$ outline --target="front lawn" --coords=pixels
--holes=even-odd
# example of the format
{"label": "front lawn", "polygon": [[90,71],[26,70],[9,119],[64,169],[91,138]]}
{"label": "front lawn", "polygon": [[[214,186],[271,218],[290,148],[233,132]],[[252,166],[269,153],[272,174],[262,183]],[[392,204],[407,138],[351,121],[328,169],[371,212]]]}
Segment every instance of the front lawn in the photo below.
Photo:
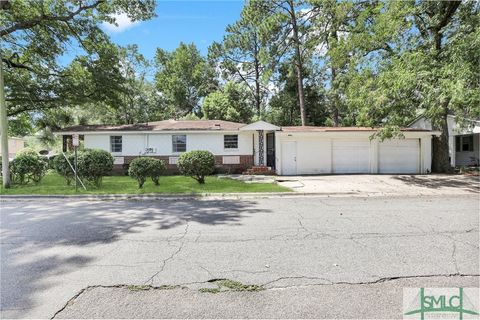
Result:
{"label": "front lawn", "polygon": [[[162,176],[160,179],[160,185],[156,187],[149,178],[142,189],[138,189],[137,181],[127,176],[108,176],[103,178],[102,187],[97,189],[93,186],[87,186],[87,192],[79,185],[78,194],[133,194],[156,193],[232,193],[255,192],[286,192],[291,190],[273,183],[246,183],[231,179],[219,179],[214,176],[207,177],[205,185],[200,185],[193,178],[182,176]],[[42,180],[38,185],[31,183],[27,185],[14,185],[9,189],[4,189],[0,186],[0,194],[21,195],[29,194],[34,195],[64,195],[76,194],[73,186],[67,186],[64,179],[56,173],[50,171]]]}

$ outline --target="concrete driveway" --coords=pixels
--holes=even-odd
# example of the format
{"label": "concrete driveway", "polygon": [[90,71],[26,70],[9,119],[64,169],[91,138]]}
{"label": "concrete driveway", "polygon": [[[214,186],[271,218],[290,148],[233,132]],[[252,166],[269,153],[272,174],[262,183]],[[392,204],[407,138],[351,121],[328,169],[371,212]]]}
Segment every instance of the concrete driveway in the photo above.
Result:
{"label": "concrete driveway", "polygon": [[[343,198],[305,197],[234,200],[88,201],[43,200],[17,202],[1,201],[0,232],[1,248],[1,318],[128,318],[281,318],[401,318],[403,287],[479,287],[479,203],[477,194],[450,196]],[[257,285],[265,290],[256,292],[230,290],[214,294],[199,289],[217,287],[218,279],[229,279],[245,285]]]}
{"label": "concrete driveway", "polygon": [[465,194],[478,194],[480,191],[480,177],[478,176],[431,174],[433,175],[329,175],[307,176],[284,176],[275,178],[280,185],[288,187],[297,192],[322,194],[334,196],[342,195],[355,196],[395,196],[418,195],[442,195]]}

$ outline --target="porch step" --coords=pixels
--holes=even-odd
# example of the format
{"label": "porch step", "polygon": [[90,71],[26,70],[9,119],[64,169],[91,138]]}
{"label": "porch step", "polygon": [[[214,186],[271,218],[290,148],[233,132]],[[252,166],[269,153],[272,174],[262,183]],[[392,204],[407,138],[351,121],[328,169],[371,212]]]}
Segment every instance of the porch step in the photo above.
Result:
{"label": "porch step", "polygon": [[265,166],[253,166],[245,171],[245,172],[242,173],[245,175],[276,175],[276,172],[271,167]]}

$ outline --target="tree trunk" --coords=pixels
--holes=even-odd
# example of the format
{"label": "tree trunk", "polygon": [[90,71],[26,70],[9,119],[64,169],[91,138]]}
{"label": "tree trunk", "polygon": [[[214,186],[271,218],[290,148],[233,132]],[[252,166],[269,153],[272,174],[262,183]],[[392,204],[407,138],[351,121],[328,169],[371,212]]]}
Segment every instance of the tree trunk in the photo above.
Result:
{"label": "tree trunk", "polygon": [[260,69],[259,63],[258,52],[258,48],[256,39],[256,35],[255,37],[254,52],[254,56],[255,76],[255,102],[256,106],[257,114],[260,118],[261,114],[261,105],[260,86],[260,74],[259,67]]}
{"label": "tree trunk", "polygon": [[[447,117],[448,117],[448,108],[450,100],[451,99],[447,98],[441,104],[442,112],[441,119],[437,124],[436,121],[432,121],[434,129],[441,131],[441,136],[433,138],[432,145],[433,152],[432,157],[432,172],[447,173],[453,171],[450,163],[449,146],[449,137]],[[431,35],[433,39],[433,45],[436,53],[435,60],[439,69],[443,62],[440,55],[442,50],[442,39],[443,35],[442,30],[449,22],[458,8],[460,2],[453,1],[442,3],[442,5],[447,5],[446,13],[437,25],[430,28]]]}
{"label": "tree trunk", "polygon": [[[331,89],[333,94],[332,97],[333,101],[332,102],[333,114],[332,118],[334,127],[338,127],[339,125],[339,105],[338,90],[336,81],[337,75],[337,69],[334,65],[333,59],[331,62],[331,71],[332,75],[331,82]],[[336,28],[334,26],[334,29],[331,34],[331,37],[335,39],[335,43],[337,43],[338,39]]]}
{"label": "tree trunk", "polygon": [[9,160],[8,141],[8,123],[6,107],[4,90],[3,69],[3,62],[0,54],[0,127],[1,135],[0,133],[1,145],[2,167],[2,182],[4,188],[10,188],[11,181],[10,180]]}
{"label": "tree trunk", "polygon": [[[445,106],[445,111],[440,121],[440,124],[434,127],[435,130],[441,131],[441,135],[439,137],[435,136],[433,137],[432,144],[433,153],[432,158],[432,171],[439,173],[447,173],[453,171],[450,163],[449,146],[448,126],[447,117],[448,114]],[[454,150],[451,151],[454,152]]]}
{"label": "tree trunk", "polygon": [[333,94],[332,99],[333,99],[332,103],[333,113],[332,118],[334,127],[338,127],[339,125],[339,112],[337,95],[336,82],[335,84],[336,76],[336,69],[332,65],[331,69],[332,75],[332,85],[331,90],[333,90]]}
{"label": "tree trunk", "polygon": [[303,65],[300,47],[300,42],[298,34],[298,28],[294,5],[293,0],[290,0],[289,2],[292,27],[293,32],[292,37],[294,43],[295,49],[295,65],[297,78],[298,100],[299,98],[300,113],[302,126],[305,126],[307,121],[306,117],[305,102],[305,98],[303,82]]}

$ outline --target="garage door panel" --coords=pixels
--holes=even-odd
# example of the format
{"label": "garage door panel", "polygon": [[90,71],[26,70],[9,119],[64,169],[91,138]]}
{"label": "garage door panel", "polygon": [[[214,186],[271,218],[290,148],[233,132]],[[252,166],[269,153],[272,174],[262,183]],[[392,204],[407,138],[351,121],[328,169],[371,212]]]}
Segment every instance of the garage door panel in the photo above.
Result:
{"label": "garage door panel", "polygon": [[312,174],[331,173],[331,146],[330,141],[326,140],[307,140],[303,141],[297,141],[297,174]]}
{"label": "garage door panel", "polygon": [[334,173],[370,173],[370,141],[360,140],[355,141],[351,140],[344,141],[338,140],[333,140],[333,154],[332,158],[333,162],[332,164]]}
{"label": "garage door panel", "polygon": [[379,143],[379,173],[419,173],[420,151],[420,144],[418,139],[404,139],[400,140],[392,140]]}

